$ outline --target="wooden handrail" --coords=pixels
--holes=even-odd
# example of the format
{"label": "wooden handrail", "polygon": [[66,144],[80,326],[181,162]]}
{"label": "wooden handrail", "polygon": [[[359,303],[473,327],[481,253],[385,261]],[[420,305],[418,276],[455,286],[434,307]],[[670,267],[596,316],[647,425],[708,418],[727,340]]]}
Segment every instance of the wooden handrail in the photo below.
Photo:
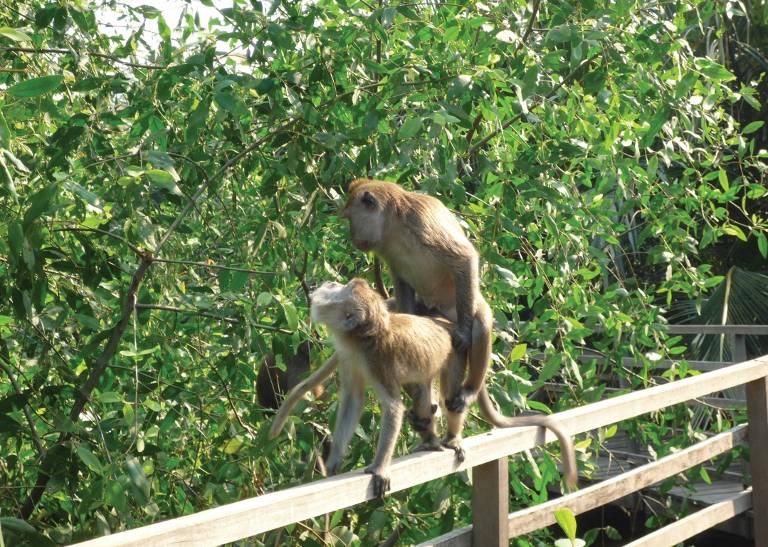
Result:
{"label": "wooden handrail", "polygon": [[[360,503],[373,498],[370,476],[358,470],[334,477],[248,499],[140,528],[95,539],[78,545],[93,547],[97,546],[198,545],[215,545],[234,541]],[[714,392],[746,383],[764,385],[768,370],[768,355],[725,368],[605,400],[559,413],[555,416],[571,435],[602,427]],[[467,438],[464,444],[467,456],[463,464],[457,462],[452,451],[420,453],[398,458],[391,466],[391,487],[394,492],[433,480],[463,469],[469,469],[555,440],[554,435],[539,428],[520,428],[497,429]],[[768,477],[759,491],[760,497],[768,494]],[[755,388],[751,397],[757,401],[766,394]]]}

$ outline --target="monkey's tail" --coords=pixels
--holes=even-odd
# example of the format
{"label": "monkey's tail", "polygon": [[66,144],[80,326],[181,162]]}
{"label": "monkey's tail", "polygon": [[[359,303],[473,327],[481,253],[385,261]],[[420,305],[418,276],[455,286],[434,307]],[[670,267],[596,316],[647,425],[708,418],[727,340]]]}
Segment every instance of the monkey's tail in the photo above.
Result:
{"label": "monkey's tail", "polygon": [[485,385],[478,394],[478,400],[481,411],[485,418],[496,427],[504,428],[513,427],[536,426],[548,428],[555,434],[561,445],[565,482],[570,487],[576,487],[578,478],[575,451],[572,441],[558,421],[550,416],[544,415],[534,415],[511,417],[502,414],[495,408]]}
{"label": "monkey's tail", "polygon": [[285,398],[274,419],[269,432],[269,438],[272,439],[279,435],[283,428],[292,410],[304,396],[306,393],[320,385],[329,377],[337,366],[337,355],[335,352],[322,366],[306,379],[295,386]]}

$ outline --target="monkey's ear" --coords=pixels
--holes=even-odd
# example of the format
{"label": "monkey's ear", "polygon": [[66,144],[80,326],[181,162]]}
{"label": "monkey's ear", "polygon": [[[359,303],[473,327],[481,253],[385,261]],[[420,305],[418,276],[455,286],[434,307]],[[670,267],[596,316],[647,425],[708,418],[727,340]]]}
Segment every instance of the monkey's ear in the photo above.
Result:
{"label": "monkey's ear", "polygon": [[367,208],[372,209],[376,207],[377,201],[375,197],[369,191],[365,191],[362,196],[361,201]]}

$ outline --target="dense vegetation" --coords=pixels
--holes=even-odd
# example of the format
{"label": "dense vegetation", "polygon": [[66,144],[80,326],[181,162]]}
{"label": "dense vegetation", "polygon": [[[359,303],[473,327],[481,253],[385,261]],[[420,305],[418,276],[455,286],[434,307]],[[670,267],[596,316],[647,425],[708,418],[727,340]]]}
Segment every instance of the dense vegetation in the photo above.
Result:
{"label": "dense vegetation", "polygon": [[[695,311],[735,264],[764,273],[768,245],[764,111],[768,5],[758,0],[749,9],[734,0],[491,2],[378,2],[371,0],[268,2],[234,0],[205,23],[190,3],[177,22],[148,6],[131,7],[105,0],[0,2],[0,464],[0,522],[8,545],[70,542],[199,510],[317,478],[312,462],[335,409],[335,397],[305,405],[285,438],[268,442],[269,415],[256,403],[255,376],[267,352],[281,357],[311,337],[314,364],[330,351],[308,323],[306,287],[326,280],[373,275],[373,259],[353,250],[336,212],[349,179],[365,175],[392,180],[437,196],[460,215],[483,259],[483,289],[498,322],[491,390],[506,413],[548,406],[527,397],[552,380],[568,385],[552,411],[602,399],[609,371],[635,389],[653,382],[648,365],[664,357],[686,355],[685,340],[665,337],[662,325],[675,302],[688,300]],[[401,525],[404,543],[427,539],[468,521],[468,477],[459,475],[330,517],[334,542],[371,544]],[[623,428],[661,454],[690,441],[689,408],[680,407]],[[514,460],[513,498],[522,505],[541,501],[558,477],[554,455]],[[377,410],[369,404],[346,465],[370,460]],[[322,545],[323,519],[259,538],[269,544],[291,541]],[[634,356],[645,366],[629,369],[576,360],[587,345],[615,358]],[[616,429],[579,440],[585,470],[599,441]],[[684,364],[665,373],[670,380],[690,373]],[[398,450],[405,451],[415,441],[406,428]],[[527,349],[545,352],[541,361],[525,355]]]}

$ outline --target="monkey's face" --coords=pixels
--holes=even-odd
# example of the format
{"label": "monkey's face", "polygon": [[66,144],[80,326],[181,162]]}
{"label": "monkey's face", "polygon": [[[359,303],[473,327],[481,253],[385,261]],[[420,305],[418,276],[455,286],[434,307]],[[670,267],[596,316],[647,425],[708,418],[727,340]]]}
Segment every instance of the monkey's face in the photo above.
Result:
{"label": "monkey's face", "polygon": [[365,189],[352,194],[341,213],[341,217],[349,219],[351,239],[355,247],[365,252],[377,249],[383,239],[386,222],[386,214],[383,205],[373,192]]}
{"label": "monkey's face", "polygon": [[314,321],[327,325],[329,329],[344,332],[352,331],[364,323],[368,316],[368,310],[366,305],[359,297],[357,291],[361,283],[366,283],[359,279],[354,279],[345,285],[334,282],[326,282],[310,294],[311,302],[311,316]]}

